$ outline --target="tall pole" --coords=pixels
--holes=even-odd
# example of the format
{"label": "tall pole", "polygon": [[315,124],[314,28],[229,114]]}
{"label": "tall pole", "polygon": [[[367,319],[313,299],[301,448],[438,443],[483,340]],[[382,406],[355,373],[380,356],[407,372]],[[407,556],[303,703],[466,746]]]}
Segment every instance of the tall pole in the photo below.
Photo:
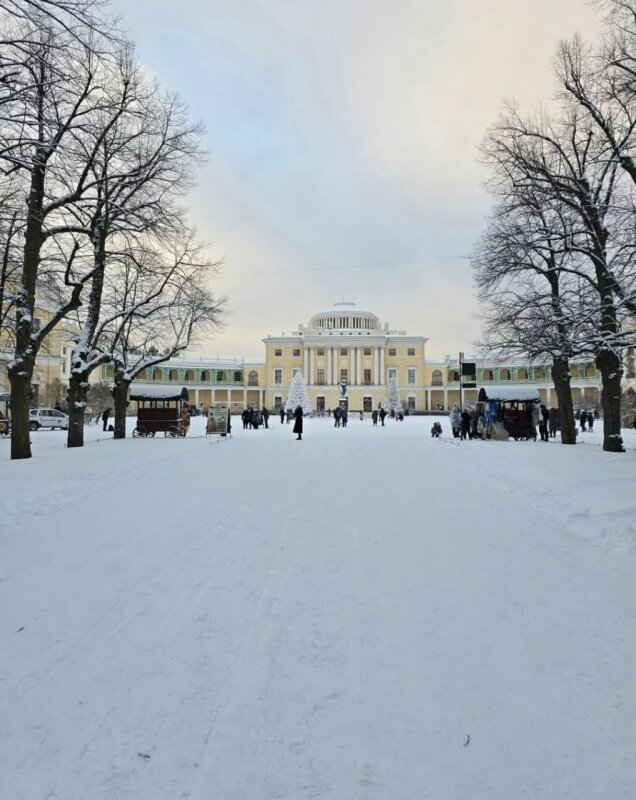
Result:
{"label": "tall pole", "polygon": [[462,368],[464,353],[460,351],[458,356],[459,370],[459,399],[460,415],[463,410],[462,385]]}

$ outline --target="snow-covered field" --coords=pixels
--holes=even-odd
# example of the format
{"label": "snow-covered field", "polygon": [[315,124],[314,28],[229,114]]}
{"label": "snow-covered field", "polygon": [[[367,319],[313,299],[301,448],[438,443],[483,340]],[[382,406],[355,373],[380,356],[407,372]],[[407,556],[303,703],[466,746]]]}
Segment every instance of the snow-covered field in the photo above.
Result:
{"label": "snow-covered field", "polygon": [[34,432],[34,459],[11,464],[8,441],[0,441],[0,794],[6,800],[457,800],[563,800],[632,800],[636,795],[636,433],[626,431],[626,455],[604,454],[600,431],[582,436],[583,444],[432,441],[429,434],[432,418],[411,418],[374,429],[368,419],[337,431],[327,419],[307,420],[302,443],[275,417],[270,430],[244,431],[236,418],[233,440],[206,440],[198,417],[187,440],[113,440],[89,427],[84,450],[64,450],[64,432]]}

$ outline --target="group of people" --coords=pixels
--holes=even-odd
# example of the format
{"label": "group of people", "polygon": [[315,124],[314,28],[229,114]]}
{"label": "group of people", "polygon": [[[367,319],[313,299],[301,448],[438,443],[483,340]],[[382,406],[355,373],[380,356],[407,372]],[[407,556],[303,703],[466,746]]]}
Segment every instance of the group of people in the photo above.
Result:
{"label": "group of people", "polygon": [[[486,437],[486,422],[484,413],[476,407],[470,409],[464,408],[461,412],[459,406],[455,405],[449,415],[450,423],[454,438],[469,439],[482,439]],[[439,429],[436,434],[431,430],[431,435],[439,437],[441,431],[441,424]]]}
{"label": "group of people", "polygon": [[557,432],[560,428],[560,421],[558,409],[552,407],[548,409],[542,404],[539,406],[538,425],[540,437],[542,441],[549,441],[550,438],[556,438]]}
{"label": "group of people", "polygon": [[260,410],[252,405],[244,409],[241,416],[242,417],[243,429],[258,429],[260,426],[269,427],[268,423],[270,414],[268,410],[265,406]]}
{"label": "group of people", "polygon": [[593,432],[594,421],[599,419],[599,413],[597,409],[591,411],[584,409],[579,412],[575,413],[575,419],[578,419],[582,433],[587,430]]}

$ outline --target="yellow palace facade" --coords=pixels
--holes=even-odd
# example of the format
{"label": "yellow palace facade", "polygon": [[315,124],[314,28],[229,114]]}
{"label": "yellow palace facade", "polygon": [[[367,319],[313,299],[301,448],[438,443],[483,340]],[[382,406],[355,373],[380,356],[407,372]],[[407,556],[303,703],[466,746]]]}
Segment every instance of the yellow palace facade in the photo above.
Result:
{"label": "yellow palace facade", "polygon": [[[228,403],[236,413],[249,404],[275,411],[286,403],[294,373],[301,372],[307,385],[312,408],[319,413],[336,407],[342,398],[341,385],[346,382],[346,401],[351,411],[371,411],[387,398],[389,380],[395,376],[403,406],[411,412],[446,411],[459,401],[459,366],[457,356],[435,361],[426,358],[426,337],[391,328],[373,313],[359,308],[354,303],[342,302],[315,314],[309,321],[287,335],[265,337],[262,341],[265,349],[265,360],[178,358],[164,363],[141,375],[137,382],[185,386],[189,392],[191,402],[204,409],[217,402]],[[543,400],[549,406],[557,404],[549,365],[503,362],[471,358],[477,365],[477,385],[500,384],[530,385],[539,389]],[[600,376],[590,361],[571,365],[574,405],[589,408],[600,406]],[[476,401],[477,389],[463,391],[463,403]],[[107,383],[112,375],[111,368],[103,367],[100,379]]]}

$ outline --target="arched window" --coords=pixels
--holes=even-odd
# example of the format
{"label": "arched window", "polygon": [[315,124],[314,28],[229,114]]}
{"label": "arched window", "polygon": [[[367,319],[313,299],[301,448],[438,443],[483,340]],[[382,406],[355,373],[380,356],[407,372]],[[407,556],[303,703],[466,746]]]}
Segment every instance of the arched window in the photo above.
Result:
{"label": "arched window", "polygon": [[511,373],[509,369],[505,368],[500,370],[500,378],[501,380],[505,380],[507,381],[511,379]]}
{"label": "arched window", "polygon": [[536,380],[544,380],[545,378],[545,371],[543,367],[535,367],[534,372],[534,376]]}
{"label": "arched window", "polygon": [[140,380],[146,380],[148,376],[147,375],[147,370],[143,370],[138,374],[137,379]]}
{"label": "arched window", "polygon": [[482,379],[484,382],[489,381],[493,381],[494,379],[494,375],[493,370],[489,369],[484,369],[482,373]]}
{"label": "arched window", "polygon": [[525,368],[519,368],[517,371],[517,379],[520,380],[527,380],[528,378],[528,370]]}
{"label": "arched window", "polygon": [[194,382],[195,378],[194,371],[190,370],[186,370],[184,377],[185,382]]}
{"label": "arched window", "polygon": [[243,381],[243,375],[242,371],[234,371],[233,376],[233,382],[236,383],[242,383]]}
{"label": "arched window", "polygon": [[259,381],[258,372],[254,370],[250,370],[248,374],[248,386],[259,386]]}
{"label": "arched window", "polygon": [[161,369],[157,368],[153,370],[152,378],[153,380],[158,381],[162,381],[163,379],[163,372]]}
{"label": "arched window", "polygon": [[224,370],[220,370],[216,372],[216,382],[218,383],[222,383],[226,382],[226,373]]}
{"label": "arched window", "polygon": [[170,369],[169,372],[168,376],[168,380],[171,381],[177,382],[179,379],[178,375],[178,371],[174,369]]}
{"label": "arched window", "polygon": [[457,370],[450,370],[448,374],[448,381],[451,382],[459,382],[460,378],[459,373]]}
{"label": "arched window", "polygon": [[203,370],[201,373],[201,382],[209,382],[210,380],[210,372],[207,370]]}
{"label": "arched window", "polygon": [[431,383],[435,386],[439,386],[443,385],[443,376],[441,370],[434,370],[432,373]]}
{"label": "arched window", "polygon": [[596,378],[596,369],[594,365],[591,364],[587,366],[586,375],[589,378]]}
{"label": "arched window", "polygon": [[570,369],[570,374],[572,378],[579,378],[580,376],[580,372],[578,367],[576,366],[571,366]]}

